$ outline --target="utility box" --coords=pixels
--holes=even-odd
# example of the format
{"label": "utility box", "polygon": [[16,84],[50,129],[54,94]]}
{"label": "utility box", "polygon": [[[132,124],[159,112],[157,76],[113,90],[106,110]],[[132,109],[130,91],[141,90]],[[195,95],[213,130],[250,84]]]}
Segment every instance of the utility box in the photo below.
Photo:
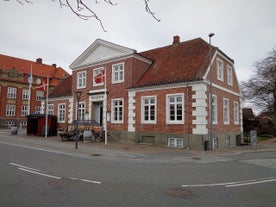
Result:
{"label": "utility box", "polygon": [[56,136],[57,134],[57,116],[52,115],[48,115],[47,128],[46,125],[46,115],[44,114],[32,114],[27,116],[27,135],[44,136],[47,129],[47,136]]}

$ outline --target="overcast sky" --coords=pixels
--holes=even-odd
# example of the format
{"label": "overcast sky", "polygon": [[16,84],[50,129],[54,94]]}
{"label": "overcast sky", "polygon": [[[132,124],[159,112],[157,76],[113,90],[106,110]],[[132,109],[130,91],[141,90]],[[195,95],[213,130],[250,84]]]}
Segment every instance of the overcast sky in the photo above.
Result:
{"label": "overcast sky", "polygon": [[239,81],[247,80],[252,74],[255,62],[264,58],[274,47],[276,50],[276,0],[270,0],[150,0],[150,7],[162,21],[158,22],[144,11],[144,0],[112,0],[119,5],[113,6],[109,5],[100,0],[100,4],[95,4],[95,0],[91,0],[90,4],[101,19],[107,32],[103,31],[99,23],[94,19],[82,20],[76,16],[67,8],[60,8],[58,1],[46,0],[33,0],[34,4],[21,5],[14,0],[7,1],[0,0],[0,53],[25,59],[34,60],[39,57],[43,59],[43,63],[48,64],[55,63],[70,72],[69,65],[95,40],[99,38],[137,50],[138,52],[171,44],[173,35],[179,35],[181,41],[200,37],[208,42],[208,33],[216,33],[212,40],[212,44],[220,49],[235,61],[235,66]]}

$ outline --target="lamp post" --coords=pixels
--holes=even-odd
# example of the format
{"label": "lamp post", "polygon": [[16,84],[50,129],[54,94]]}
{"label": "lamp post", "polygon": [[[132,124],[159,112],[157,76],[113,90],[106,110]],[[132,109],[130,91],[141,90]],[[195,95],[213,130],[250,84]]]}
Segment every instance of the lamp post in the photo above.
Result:
{"label": "lamp post", "polygon": [[209,36],[209,60],[210,76],[210,146],[211,150],[213,147],[212,147],[213,131],[213,100],[212,95],[213,97],[212,86],[212,63],[211,65],[212,59],[212,51],[211,38],[215,35],[214,33],[210,33]]}
{"label": "lamp post", "polygon": [[77,111],[76,116],[77,114],[76,127],[76,139],[75,148],[78,149],[78,145],[79,133],[78,126],[79,122],[78,124],[79,120],[79,103],[82,92],[83,91],[77,90],[76,89],[75,93],[77,101]]}

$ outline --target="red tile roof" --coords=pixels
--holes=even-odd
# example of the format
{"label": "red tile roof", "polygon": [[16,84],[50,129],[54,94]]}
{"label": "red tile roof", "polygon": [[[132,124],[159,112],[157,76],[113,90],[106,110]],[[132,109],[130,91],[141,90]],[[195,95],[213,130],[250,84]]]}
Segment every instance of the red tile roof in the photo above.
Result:
{"label": "red tile roof", "polygon": [[[138,54],[154,61],[151,66],[136,85],[133,87],[140,87],[164,84],[183,82],[190,81],[201,80],[207,70],[209,62],[208,54],[209,50],[209,44],[200,38],[197,38],[192,40],[178,43],[167,46],[146,51],[140,53]],[[213,51],[211,52],[214,53],[216,48],[212,47]]]}
{"label": "red tile roof", "polygon": [[58,81],[70,75],[64,69],[60,67],[56,67],[55,65],[50,65],[44,64],[42,63],[42,59],[37,59],[37,61],[32,61],[18,58],[0,54],[0,70],[6,70],[15,69],[20,73],[29,75],[32,67],[32,75],[35,77],[49,77],[51,81],[51,85],[56,85],[60,82]]}
{"label": "red tile roof", "polygon": [[71,96],[72,94],[72,89],[71,91],[72,83],[72,75],[71,75],[65,79],[56,87],[54,89],[49,95],[49,98],[62,97],[67,96]]}

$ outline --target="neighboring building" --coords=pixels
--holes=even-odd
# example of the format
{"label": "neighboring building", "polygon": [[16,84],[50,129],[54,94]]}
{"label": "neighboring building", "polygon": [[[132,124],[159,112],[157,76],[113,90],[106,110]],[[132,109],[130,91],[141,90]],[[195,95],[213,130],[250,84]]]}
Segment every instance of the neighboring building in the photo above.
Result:
{"label": "neighboring building", "polygon": [[59,106],[55,111],[60,118],[60,123],[70,123],[76,119],[76,97],[72,95],[75,90],[82,90],[79,106],[79,116],[81,120],[87,119],[94,120],[103,125],[104,129],[107,122],[107,132],[118,138],[131,142],[153,144],[172,147],[203,148],[210,138],[210,83],[209,52],[211,48],[211,60],[213,79],[213,131],[212,148],[227,147],[236,144],[236,139],[242,135],[242,125],[241,96],[233,61],[218,48],[210,45],[201,38],[180,42],[179,36],[175,36],[171,45],[166,46],[139,53],[132,49],[99,39],[89,46],[70,66],[72,70],[72,84],[71,91],[48,102]]}
{"label": "neighboring building", "polygon": [[[0,125],[2,127],[13,125],[22,126],[26,125],[27,123],[26,115],[34,113],[40,113],[44,110],[41,107],[41,100],[45,98],[47,92],[39,90],[36,90],[36,85],[40,85],[46,78],[49,78],[49,92],[60,83],[60,81],[70,75],[62,68],[55,65],[57,64],[47,65],[42,63],[42,59],[40,57],[35,61],[26,60],[14,57],[12,57],[0,54]],[[29,89],[29,80],[32,73],[32,85]]]}

